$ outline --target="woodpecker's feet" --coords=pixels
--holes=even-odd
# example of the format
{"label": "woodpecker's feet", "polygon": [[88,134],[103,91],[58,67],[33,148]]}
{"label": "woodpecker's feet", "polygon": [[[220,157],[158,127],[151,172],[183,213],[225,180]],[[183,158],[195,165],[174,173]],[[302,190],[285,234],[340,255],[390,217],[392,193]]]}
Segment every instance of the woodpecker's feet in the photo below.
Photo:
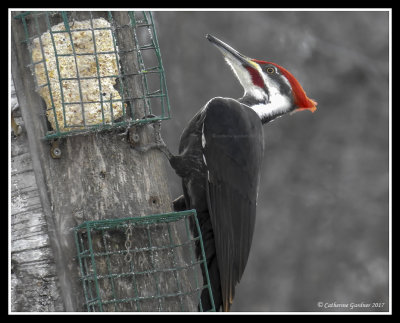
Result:
{"label": "woodpecker's feet", "polygon": [[[169,159],[173,156],[172,154],[167,147],[161,136],[161,120],[158,120],[153,123],[154,135],[154,143],[151,143],[144,146],[141,146],[135,147],[135,151],[136,150],[140,152],[146,152],[152,149],[158,149],[165,154],[168,159]],[[157,116],[152,115],[148,115],[143,118],[153,118]]]}
{"label": "woodpecker's feet", "polygon": [[173,203],[173,207],[174,211],[182,211],[187,210],[186,201],[183,195],[181,195],[172,202]]}

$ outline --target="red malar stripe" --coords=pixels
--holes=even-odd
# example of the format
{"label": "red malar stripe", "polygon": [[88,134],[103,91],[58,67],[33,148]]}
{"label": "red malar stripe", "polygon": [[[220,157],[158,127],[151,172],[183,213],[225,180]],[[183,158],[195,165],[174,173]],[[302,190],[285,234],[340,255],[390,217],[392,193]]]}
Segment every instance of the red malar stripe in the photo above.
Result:
{"label": "red malar stripe", "polygon": [[246,66],[246,68],[249,72],[252,78],[252,80],[253,84],[262,88],[264,88],[265,85],[263,80],[258,71],[253,68],[249,66]]}

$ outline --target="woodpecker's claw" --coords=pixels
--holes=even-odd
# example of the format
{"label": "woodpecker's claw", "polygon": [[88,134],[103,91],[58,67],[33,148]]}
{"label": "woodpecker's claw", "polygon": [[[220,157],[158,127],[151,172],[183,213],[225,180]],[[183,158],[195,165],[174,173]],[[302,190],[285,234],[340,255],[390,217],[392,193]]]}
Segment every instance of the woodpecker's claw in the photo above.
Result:
{"label": "woodpecker's claw", "polygon": [[[161,120],[158,120],[153,123],[154,135],[154,143],[151,143],[144,146],[135,147],[135,151],[136,150],[140,152],[146,152],[152,149],[158,149],[165,154],[168,159],[169,159],[173,156],[172,154],[167,147],[161,136]],[[152,117],[154,117],[153,115],[149,115]],[[149,116],[144,117],[146,118],[149,117]]]}
{"label": "woodpecker's claw", "polygon": [[181,195],[172,202],[173,203],[173,207],[174,211],[182,211],[187,210],[186,201],[184,197],[184,195]]}

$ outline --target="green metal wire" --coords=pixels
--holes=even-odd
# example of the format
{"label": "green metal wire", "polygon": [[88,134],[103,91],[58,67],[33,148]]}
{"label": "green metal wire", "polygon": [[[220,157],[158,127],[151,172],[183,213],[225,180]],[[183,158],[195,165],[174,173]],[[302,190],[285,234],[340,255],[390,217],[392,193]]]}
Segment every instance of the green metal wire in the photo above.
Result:
{"label": "green metal wire", "polygon": [[[93,277],[95,284],[95,288],[97,296],[97,302],[99,307],[99,311],[103,311],[103,307],[100,296],[100,291],[98,282],[98,278],[96,269],[96,265],[94,255],[95,254],[91,253],[91,267],[93,270]],[[93,248],[91,236],[91,230],[89,230],[89,226],[87,222],[86,225],[86,230],[88,237],[89,250],[93,250]]]}
{"label": "green metal wire", "polygon": [[[169,240],[170,244],[173,245],[173,242],[171,228],[169,223],[167,223],[167,227]],[[178,292],[181,292],[181,285],[176,272],[174,270],[174,276],[176,281]],[[174,250],[172,250],[173,258],[173,263],[176,268],[177,266],[177,256]],[[181,311],[184,311],[182,294],[181,296],[180,294],[179,299],[180,303],[180,307]]]}
{"label": "green metal wire", "polygon": [[[44,50],[43,47],[41,38],[39,37],[40,48],[41,50],[42,60],[45,72],[47,83],[46,85],[49,87],[49,94],[54,115],[56,115],[52,89],[51,84],[49,77],[48,70],[47,72],[47,67]],[[38,18],[35,14],[34,18],[35,20],[35,26],[38,33],[39,31],[39,27]],[[56,121],[56,128],[58,132],[59,130],[59,125],[57,119]]]}
{"label": "green metal wire", "polygon": [[[142,217],[89,221],[85,222],[74,228],[75,241],[77,249],[78,261],[87,311],[103,311],[112,309],[118,311],[119,306],[130,303],[129,311],[143,311],[142,302],[151,301],[156,303],[155,307],[159,311],[163,311],[165,299],[173,297],[177,302],[176,306],[182,311],[189,310],[189,304],[185,302],[186,297],[196,296],[200,311],[204,311],[200,296],[203,291],[207,290],[212,306],[211,311],[215,311],[211,287],[209,278],[201,233],[195,209],[185,211],[151,215]],[[133,240],[134,248],[128,251],[124,249],[114,249],[108,246],[107,238],[130,226],[135,229],[142,229],[145,233],[141,238],[146,237],[147,243],[143,246],[135,246],[135,242],[143,244],[143,240]],[[111,257],[119,257],[124,256],[131,251],[136,257],[141,254],[148,255],[148,268],[135,268],[134,263],[130,262],[128,272],[119,266],[112,265]],[[136,279],[149,276],[147,284],[152,280],[156,290],[150,295],[140,295]],[[119,296],[116,290],[116,284],[127,281],[127,279],[131,280],[133,290],[130,294]],[[183,285],[179,278],[188,270],[194,272],[195,287],[192,283],[186,284],[186,290],[182,290]],[[172,228],[183,222],[184,226],[184,241],[178,239],[174,242]],[[156,263],[160,254],[165,255],[172,255],[172,261],[165,267],[159,268]],[[151,233],[152,228],[162,229],[162,232],[157,231],[157,236],[165,235],[164,245],[159,245],[159,240],[155,246]],[[175,280],[176,290],[170,285],[162,285],[161,274],[168,275]],[[201,283],[196,275],[200,266],[206,271],[206,281]],[[190,261],[178,258],[179,251],[182,253],[187,247],[190,252]],[[195,256],[194,247],[198,242],[201,248],[201,256],[199,260]],[[103,263],[108,272],[98,272],[98,263]],[[109,281],[111,287],[105,290],[99,282]],[[98,240],[95,249],[93,240],[99,234],[102,246],[100,248]],[[195,232],[191,233],[189,221],[194,222]],[[132,234],[132,239],[136,236]]]}
{"label": "green metal wire", "polygon": [[[119,50],[116,37],[117,30],[126,26],[118,26],[113,17],[113,11],[106,12],[107,19],[112,27],[94,27],[92,11],[90,13],[90,28],[71,29],[71,12],[26,11],[13,18],[20,19],[23,25],[25,37],[23,41],[27,44],[30,52],[31,67],[34,72],[34,65],[43,64],[46,76],[46,83],[39,86],[34,78],[38,88],[48,87],[50,96],[51,106],[46,109],[52,111],[55,121],[55,129],[48,129],[44,139],[56,139],[61,137],[82,134],[89,132],[107,130],[118,128],[125,128],[129,126],[170,119],[170,107],[166,83],[165,73],[162,62],[161,55],[154,23],[151,12],[141,11],[141,17],[138,18],[139,13],[131,11],[127,12],[130,22],[128,27],[132,29],[134,39],[137,64],[143,92],[143,96],[135,97],[126,97],[124,79],[128,76],[122,73],[119,61]],[[46,59],[41,40],[41,32],[39,26],[39,19],[44,19],[51,38],[56,64],[59,83],[61,102],[64,121],[64,130],[60,127],[53,96],[54,90],[49,79]],[[71,32],[92,32],[93,52],[87,53],[77,53]],[[90,55],[95,56],[96,76],[80,76],[76,57]],[[105,52],[97,52],[95,32],[99,30],[107,30],[111,31],[114,50]],[[114,54],[118,75],[100,75],[99,60],[99,54]],[[103,98],[101,80],[105,78],[118,79],[120,99],[111,98],[107,99]],[[82,80],[97,80],[100,96],[97,101],[84,101],[84,90],[81,85]],[[73,57],[75,64],[76,77],[62,77],[59,66],[59,57]],[[98,104],[101,109],[101,122],[96,124],[87,124],[85,117],[85,104]],[[77,82],[79,94],[79,102],[66,102],[62,86],[65,81]],[[67,124],[65,112],[68,105],[79,105],[81,109],[82,125]],[[54,36],[60,32],[68,35],[72,49],[72,53],[58,53]],[[156,117],[135,118],[135,103],[139,100],[143,100],[145,104],[146,115],[152,114]],[[39,41],[43,59],[38,62],[33,62],[31,44],[37,37]],[[142,53],[144,51],[153,51],[157,60],[156,66],[146,66],[146,59]],[[115,120],[112,106],[113,102],[121,102],[122,116]],[[149,78],[157,74],[159,78],[159,89],[149,90]],[[66,30],[52,30],[54,18],[57,14]],[[142,43],[137,34],[143,31],[143,27],[147,30],[150,38],[148,43]],[[105,110],[105,103],[110,105],[111,122],[106,122],[104,114]],[[155,113],[152,104],[158,102],[160,112]],[[130,107],[131,111],[129,117],[125,108],[129,102],[133,102]],[[28,28],[33,23],[36,28]]]}

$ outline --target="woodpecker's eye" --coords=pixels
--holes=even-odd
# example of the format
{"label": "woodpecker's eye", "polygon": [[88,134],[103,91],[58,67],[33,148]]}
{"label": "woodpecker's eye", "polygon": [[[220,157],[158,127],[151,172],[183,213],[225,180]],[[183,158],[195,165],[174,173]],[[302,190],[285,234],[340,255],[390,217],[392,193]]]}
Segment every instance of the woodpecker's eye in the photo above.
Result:
{"label": "woodpecker's eye", "polygon": [[275,73],[275,69],[272,67],[268,67],[266,70],[268,74],[274,74]]}

